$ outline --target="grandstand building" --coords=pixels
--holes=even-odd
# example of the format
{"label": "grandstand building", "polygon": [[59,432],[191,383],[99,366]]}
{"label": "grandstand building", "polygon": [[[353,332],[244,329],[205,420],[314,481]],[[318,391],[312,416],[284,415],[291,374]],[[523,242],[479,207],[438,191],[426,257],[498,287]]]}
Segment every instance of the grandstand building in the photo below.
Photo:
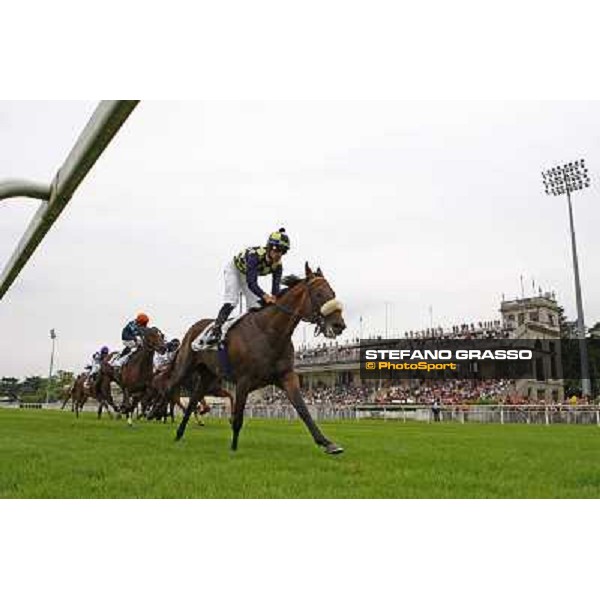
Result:
{"label": "grandstand building", "polygon": [[516,339],[526,339],[535,340],[535,348],[543,351],[543,358],[537,359],[534,366],[534,380],[516,380],[516,393],[526,398],[532,403],[541,402],[562,402],[564,398],[564,383],[562,377],[560,346],[560,312],[554,294],[546,293],[536,297],[516,299],[502,302],[500,310],[502,316],[504,328],[510,332],[510,337]]}
{"label": "grandstand building", "polygon": [[296,353],[296,359],[295,363],[296,371],[299,375],[302,387],[310,390],[318,386],[333,387],[337,385],[374,385],[378,382],[371,380],[361,380],[360,371],[360,348],[359,344],[344,346],[323,346],[319,348],[308,350],[301,350]]}
{"label": "grandstand building", "polygon": [[[560,402],[564,401],[564,388],[561,369],[560,346],[559,307],[553,294],[546,293],[536,297],[503,301],[500,306],[501,320],[456,325],[447,330],[434,328],[423,331],[412,331],[405,334],[407,338],[485,339],[498,338],[529,339],[535,340],[536,348],[544,351],[544,357],[536,361],[533,380],[517,380],[513,393],[533,403]],[[353,386],[378,387],[382,385],[381,380],[361,380],[359,343],[342,346],[324,344],[318,348],[301,349],[296,352],[296,370],[300,377],[302,388],[309,390],[319,387]],[[410,385],[410,381],[404,381],[405,385]]]}

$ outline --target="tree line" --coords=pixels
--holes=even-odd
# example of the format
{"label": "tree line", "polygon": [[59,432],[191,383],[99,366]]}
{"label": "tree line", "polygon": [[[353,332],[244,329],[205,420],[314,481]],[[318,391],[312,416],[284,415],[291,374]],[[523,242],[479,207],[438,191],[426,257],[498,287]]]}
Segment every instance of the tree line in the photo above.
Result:
{"label": "tree line", "polygon": [[44,402],[47,396],[50,401],[57,401],[62,399],[65,388],[71,386],[75,379],[74,373],[67,371],[59,370],[50,380],[46,377],[34,376],[27,377],[21,380],[14,377],[4,377],[0,378],[0,400],[9,401],[34,402]]}

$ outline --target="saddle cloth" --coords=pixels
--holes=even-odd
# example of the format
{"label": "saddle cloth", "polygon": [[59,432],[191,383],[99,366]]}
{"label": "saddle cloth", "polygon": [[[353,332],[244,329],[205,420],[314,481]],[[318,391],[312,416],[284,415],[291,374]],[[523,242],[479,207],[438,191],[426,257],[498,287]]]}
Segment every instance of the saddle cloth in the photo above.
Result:
{"label": "saddle cloth", "polygon": [[139,347],[127,353],[124,357],[120,357],[120,352],[115,352],[108,360],[108,364],[114,369],[118,372],[140,349]]}
{"label": "saddle cloth", "polygon": [[[209,344],[207,341],[213,329],[214,321],[213,321],[191,342],[191,349],[194,351],[208,350],[209,349],[216,350],[218,349],[216,344]],[[229,329],[245,315],[239,315],[237,316],[226,320],[222,328],[222,333],[221,340],[224,340]]]}

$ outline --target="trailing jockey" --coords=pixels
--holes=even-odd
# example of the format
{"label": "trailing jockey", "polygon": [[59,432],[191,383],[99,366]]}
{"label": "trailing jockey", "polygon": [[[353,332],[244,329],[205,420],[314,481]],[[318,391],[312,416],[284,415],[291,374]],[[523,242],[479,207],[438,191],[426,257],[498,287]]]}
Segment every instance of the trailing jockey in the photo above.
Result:
{"label": "trailing jockey", "polygon": [[165,371],[172,362],[180,346],[180,339],[175,338],[167,342],[165,352],[161,354],[157,351],[154,355],[154,373]]}
{"label": "trailing jockey", "polygon": [[104,360],[109,354],[109,349],[107,346],[103,346],[100,350],[93,354],[92,361],[89,372],[87,373],[87,377],[89,384],[89,388],[96,392],[97,387],[99,378],[98,375],[100,371],[101,365]]}
{"label": "trailing jockey", "polygon": [[103,346],[98,352],[94,353],[92,357],[91,370],[89,374],[90,377],[94,377],[100,370],[101,364],[103,360],[107,357],[109,353],[109,349],[107,346]]}
{"label": "trailing jockey", "polygon": [[117,358],[112,362],[113,366],[122,367],[128,359],[130,354],[142,344],[143,340],[142,336],[143,330],[149,324],[149,317],[144,313],[139,313],[134,320],[131,321],[126,324],[122,331],[122,341],[125,347]]}
{"label": "trailing jockey", "polygon": [[[269,237],[264,247],[250,247],[237,254],[225,267],[224,271],[225,285],[224,302],[214,323],[211,335],[207,341],[209,344],[220,343],[223,325],[239,301],[240,291],[245,295],[248,310],[258,306],[261,302],[265,305],[275,303],[275,296],[279,293],[282,274],[282,267],[281,258],[290,248],[290,240],[283,227],[276,232],[272,233]],[[264,292],[258,284],[258,276],[264,276],[272,273],[271,294]]]}

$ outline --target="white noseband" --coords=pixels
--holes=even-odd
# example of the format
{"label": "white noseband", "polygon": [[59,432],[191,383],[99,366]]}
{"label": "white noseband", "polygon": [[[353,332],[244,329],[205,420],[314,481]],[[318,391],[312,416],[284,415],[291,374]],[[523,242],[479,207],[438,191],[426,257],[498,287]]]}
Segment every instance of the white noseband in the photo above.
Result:
{"label": "white noseband", "polygon": [[323,317],[326,317],[336,311],[342,311],[343,307],[342,303],[338,299],[333,298],[322,305],[320,309],[320,312]]}

